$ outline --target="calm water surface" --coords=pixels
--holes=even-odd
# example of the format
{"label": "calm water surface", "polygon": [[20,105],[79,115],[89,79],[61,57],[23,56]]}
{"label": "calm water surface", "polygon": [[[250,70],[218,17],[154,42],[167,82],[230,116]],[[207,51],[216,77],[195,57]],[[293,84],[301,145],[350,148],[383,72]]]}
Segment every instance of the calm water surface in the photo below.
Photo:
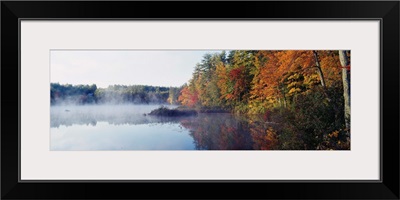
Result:
{"label": "calm water surface", "polygon": [[[162,150],[239,150],[266,149],[265,145],[269,144],[265,137],[266,127],[262,125],[243,119],[238,119],[230,114],[224,113],[200,114],[196,116],[188,117],[160,117],[144,115],[160,105],[94,105],[92,106],[51,106],[51,113],[50,144],[50,150]],[[169,106],[167,107],[173,108],[176,106]]]}

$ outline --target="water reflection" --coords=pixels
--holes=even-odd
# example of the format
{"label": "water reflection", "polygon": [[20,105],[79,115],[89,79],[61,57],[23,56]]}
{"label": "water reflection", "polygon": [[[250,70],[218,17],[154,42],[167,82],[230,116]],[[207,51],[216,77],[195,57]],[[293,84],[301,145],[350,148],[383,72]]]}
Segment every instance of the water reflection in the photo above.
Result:
{"label": "water reflection", "polygon": [[246,122],[235,118],[229,114],[201,114],[196,118],[184,119],[179,122],[186,128],[190,130],[190,134],[194,139],[196,149],[205,150],[248,150],[253,148],[253,141]]}
{"label": "water reflection", "polygon": [[241,118],[226,113],[222,114],[220,113],[200,114],[196,116],[188,117],[157,117],[144,115],[159,106],[135,106],[91,107],[83,106],[74,108],[56,107],[51,109],[51,149],[54,150],[196,150],[262,150],[273,149],[277,143],[276,135],[271,124],[266,123],[262,120]]}
{"label": "water reflection", "polygon": [[203,150],[264,150],[273,149],[277,143],[276,135],[271,130],[273,125],[263,122],[257,119],[251,119],[241,118],[228,114],[200,114],[196,119],[184,119],[179,122],[186,128],[190,129],[190,134],[194,139],[196,149]]}

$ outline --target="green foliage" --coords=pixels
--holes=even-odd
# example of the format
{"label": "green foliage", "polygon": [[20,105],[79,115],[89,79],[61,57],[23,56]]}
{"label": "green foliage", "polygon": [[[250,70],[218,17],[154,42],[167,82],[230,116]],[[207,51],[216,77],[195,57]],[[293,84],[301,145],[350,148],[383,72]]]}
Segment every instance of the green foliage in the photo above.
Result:
{"label": "green foliage", "polygon": [[62,85],[58,83],[51,83],[50,88],[50,96],[51,104],[55,104],[61,101],[65,102],[78,104],[95,103],[96,101],[95,94],[96,89],[97,91],[97,87],[95,84],[91,85],[78,85],[74,86],[70,84]]}
{"label": "green foliage", "polygon": [[[342,108],[343,104],[342,98],[334,97],[329,98],[334,99],[329,102],[326,98],[324,92],[321,88],[315,88],[312,92],[305,94],[298,95],[290,108],[276,108],[271,115],[273,121],[279,122],[281,125],[277,132],[280,143],[280,149],[327,149],[332,142],[328,142],[327,135],[337,130],[342,130],[344,126],[343,109],[337,109]],[[340,143],[345,144],[346,142],[341,136]],[[331,90],[337,90],[340,88],[331,88]],[[333,94],[333,91],[328,91],[332,94]]]}
{"label": "green foliage", "polygon": [[99,88],[95,85],[75,85],[67,84],[63,85],[58,83],[51,83],[50,95],[52,104],[60,104],[64,103],[69,104],[83,104],[106,103],[119,104],[124,103],[147,104],[151,103],[156,104],[163,104],[170,103],[174,104],[178,103],[177,99],[181,88],[175,87],[162,87],[142,85],[134,85],[130,86],[122,85],[112,85],[106,88]]}

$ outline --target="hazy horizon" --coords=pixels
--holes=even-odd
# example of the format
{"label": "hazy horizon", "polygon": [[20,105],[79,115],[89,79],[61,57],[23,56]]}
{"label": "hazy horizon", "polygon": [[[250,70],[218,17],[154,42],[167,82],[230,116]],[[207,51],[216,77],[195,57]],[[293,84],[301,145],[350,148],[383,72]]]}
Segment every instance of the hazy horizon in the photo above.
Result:
{"label": "hazy horizon", "polygon": [[111,85],[145,85],[163,87],[179,87],[186,83],[191,78],[195,65],[201,62],[204,54],[209,53],[213,54],[222,51],[210,50],[142,50],[62,50],[52,50],[50,58],[50,82],[53,83],[77,85],[90,85],[95,84],[100,88],[106,88]]}
{"label": "hazy horizon", "polygon": [[104,87],[99,87],[99,85],[95,83],[88,84],[86,83],[82,84],[84,83],[79,83],[75,84],[67,83],[51,82],[51,84],[57,84],[64,85],[69,84],[73,86],[84,85],[93,85],[93,84],[97,86],[97,88],[106,89],[110,86],[117,85],[126,86],[130,87],[128,86],[144,86],[159,87],[163,87],[167,88],[171,87],[175,87],[179,88],[181,86],[185,84],[183,84],[179,86],[169,86],[157,85],[153,85],[137,84],[126,85],[124,84],[111,84]]}

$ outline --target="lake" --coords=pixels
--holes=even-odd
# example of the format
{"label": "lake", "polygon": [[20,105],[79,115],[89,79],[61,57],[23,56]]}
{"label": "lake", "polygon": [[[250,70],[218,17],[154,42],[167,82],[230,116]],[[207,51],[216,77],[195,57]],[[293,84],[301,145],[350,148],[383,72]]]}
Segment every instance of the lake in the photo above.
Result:
{"label": "lake", "polygon": [[[168,117],[150,116],[145,114],[161,106],[157,105],[88,105],[83,106],[51,106],[50,150],[59,151],[63,151],[74,150],[72,151],[101,150],[105,151],[114,150],[249,150],[270,149],[276,143],[273,133],[268,134],[268,129],[269,125],[248,119],[235,116],[228,113],[201,113],[196,116],[186,117]],[[166,105],[166,107],[174,108],[177,106]]]}

